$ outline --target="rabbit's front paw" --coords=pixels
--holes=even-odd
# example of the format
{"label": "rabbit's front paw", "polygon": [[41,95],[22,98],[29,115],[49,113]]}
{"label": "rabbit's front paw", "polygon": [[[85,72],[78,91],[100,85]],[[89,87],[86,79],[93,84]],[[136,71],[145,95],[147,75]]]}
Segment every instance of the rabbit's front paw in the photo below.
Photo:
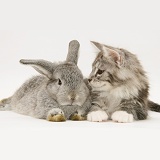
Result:
{"label": "rabbit's front paw", "polygon": [[75,112],[77,113],[73,113],[70,117],[69,119],[75,121],[79,121],[86,120],[87,119],[85,115],[79,114],[81,113]]}
{"label": "rabbit's front paw", "polygon": [[66,121],[66,117],[65,119],[64,113],[61,109],[57,108],[55,108],[53,109],[48,112],[47,119],[49,121],[57,122],[61,122]]}
{"label": "rabbit's front paw", "polygon": [[2,99],[1,101],[0,99],[0,108],[4,108],[5,106]]}

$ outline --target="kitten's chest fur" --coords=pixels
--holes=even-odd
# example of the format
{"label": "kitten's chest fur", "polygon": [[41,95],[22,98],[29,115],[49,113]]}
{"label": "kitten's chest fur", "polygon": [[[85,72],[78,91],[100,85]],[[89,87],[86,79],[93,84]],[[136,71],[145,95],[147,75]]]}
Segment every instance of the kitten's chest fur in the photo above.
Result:
{"label": "kitten's chest fur", "polygon": [[94,99],[93,103],[96,103],[97,104],[104,110],[109,114],[110,114],[115,111],[119,104],[120,104],[121,100],[121,98],[119,97],[114,96],[111,92],[107,91],[102,91],[104,92],[100,92],[98,96]]}

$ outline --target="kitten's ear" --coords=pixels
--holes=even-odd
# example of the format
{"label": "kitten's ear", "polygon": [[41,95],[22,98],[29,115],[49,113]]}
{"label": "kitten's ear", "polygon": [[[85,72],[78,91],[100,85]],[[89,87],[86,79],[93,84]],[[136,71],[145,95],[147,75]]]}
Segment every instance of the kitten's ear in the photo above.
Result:
{"label": "kitten's ear", "polygon": [[101,52],[102,50],[103,45],[99,43],[94,41],[89,41],[96,46]]}
{"label": "kitten's ear", "polygon": [[122,64],[122,58],[120,54],[117,49],[111,46],[106,45],[98,43],[98,42],[91,41],[103,54],[103,56],[107,58],[111,58],[118,66],[119,68]]}
{"label": "kitten's ear", "polygon": [[103,51],[103,48],[104,46],[110,49],[113,49],[114,51],[115,48],[111,46],[102,44],[94,41],[89,41],[96,46],[100,51]]}
{"label": "kitten's ear", "polygon": [[103,56],[107,58],[111,58],[118,66],[119,67],[121,67],[122,63],[122,58],[120,54],[117,50],[112,50],[114,49],[109,48],[104,45],[102,48],[102,50]]}

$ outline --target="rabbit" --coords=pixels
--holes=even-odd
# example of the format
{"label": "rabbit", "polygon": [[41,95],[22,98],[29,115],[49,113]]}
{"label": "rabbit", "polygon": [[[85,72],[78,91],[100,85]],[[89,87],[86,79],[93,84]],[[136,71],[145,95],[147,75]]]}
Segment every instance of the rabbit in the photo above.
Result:
{"label": "rabbit", "polygon": [[0,110],[11,110],[21,114],[28,115],[37,118],[41,119],[45,119],[49,121],[58,122],[69,120],[86,120],[87,114],[91,107],[91,102],[90,91],[87,85],[87,81],[83,79],[83,75],[77,65],[78,58],[79,42],[74,40],[69,43],[68,55],[67,55],[66,61],[59,63],[53,63],[48,61],[42,60],[37,60],[21,59],[20,62],[22,64],[31,66],[42,75],[35,76],[25,82],[12,96],[7,99],[2,100],[0,104],[1,108]]}

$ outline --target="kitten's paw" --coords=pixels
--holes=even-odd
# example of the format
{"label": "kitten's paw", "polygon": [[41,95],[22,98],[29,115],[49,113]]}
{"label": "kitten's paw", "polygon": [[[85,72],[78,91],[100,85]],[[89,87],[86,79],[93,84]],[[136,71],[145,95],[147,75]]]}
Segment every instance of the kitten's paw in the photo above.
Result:
{"label": "kitten's paw", "polygon": [[111,117],[112,120],[116,122],[123,123],[129,123],[133,122],[134,119],[132,114],[130,114],[125,111],[117,111],[113,113]]}
{"label": "kitten's paw", "polygon": [[49,121],[57,122],[61,122],[66,121],[64,114],[64,113],[61,109],[57,108],[54,108],[48,112],[47,119]]}
{"label": "kitten's paw", "polygon": [[107,113],[104,111],[94,111],[90,112],[87,116],[87,120],[89,121],[96,122],[100,122],[107,121],[108,117]]}

